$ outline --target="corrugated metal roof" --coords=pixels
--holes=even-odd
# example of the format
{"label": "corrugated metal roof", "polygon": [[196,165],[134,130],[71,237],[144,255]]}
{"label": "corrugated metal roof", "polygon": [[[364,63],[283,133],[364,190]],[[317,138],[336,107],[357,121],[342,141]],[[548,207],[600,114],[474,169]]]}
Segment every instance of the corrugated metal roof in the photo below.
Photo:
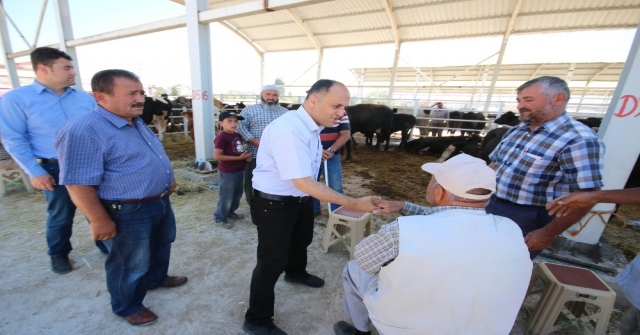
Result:
{"label": "corrugated metal roof", "polygon": [[[400,42],[482,36],[500,36],[504,34],[517,0],[389,0],[398,28]],[[512,34],[521,34],[562,31],[635,28],[640,20],[640,0],[524,0],[516,19]],[[319,42],[321,48],[384,43],[394,43],[394,33],[382,0],[336,0],[291,9],[292,13],[300,18],[305,26]],[[233,19],[228,22],[255,41],[254,43],[267,52],[309,49],[315,48],[314,44],[304,31],[287,12],[283,10]],[[216,8],[245,2],[249,0],[209,0],[210,8]],[[306,38],[308,42],[294,45],[288,43],[299,43]]]}
{"label": "corrugated metal roof", "polygon": [[[570,84],[582,87],[589,83],[589,87],[595,89],[604,87],[611,89],[609,83],[618,82],[624,63],[545,63],[543,64],[502,64],[497,80],[497,86],[510,86],[514,83],[522,83],[539,76],[554,76],[566,79],[571,75]],[[402,67],[397,68],[395,83],[399,86],[409,83],[415,84],[417,73],[419,83],[430,85],[443,87],[448,86],[462,87],[467,86],[472,87],[478,85],[485,72],[491,77],[495,64],[471,67],[467,66],[433,67],[424,67],[420,68]],[[364,73],[364,86],[391,82],[391,68],[355,68],[350,70],[359,76]]]}

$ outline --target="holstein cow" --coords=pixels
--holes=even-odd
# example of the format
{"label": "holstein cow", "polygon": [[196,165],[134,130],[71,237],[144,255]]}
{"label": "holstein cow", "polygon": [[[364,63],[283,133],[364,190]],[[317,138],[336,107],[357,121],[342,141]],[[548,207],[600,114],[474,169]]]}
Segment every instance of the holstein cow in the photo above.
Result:
{"label": "holstein cow", "polygon": [[441,155],[451,144],[466,141],[468,138],[464,136],[451,136],[449,137],[422,137],[418,139],[408,142],[405,146],[405,150],[411,153],[415,154],[420,152],[424,153],[428,153],[434,155]]}
{"label": "holstein cow", "polygon": [[167,123],[166,118],[169,113],[170,109],[170,105],[166,103],[162,100],[150,97],[145,97],[145,100],[142,115],[140,116],[143,121],[148,125],[153,124],[157,130],[158,136],[160,141],[162,141],[166,130]]}
{"label": "holstein cow", "polygon": [[302,105],[298,103],[297,103],[279,102],[280,106],[287,108],[289,110],[296,110]]}
{"label": "holstein cow", "polygon": [[464,141],[458,142],[452,144],[443,152],[441,156],[436,162],[441,163],[451,158],[463,153],[470,155],[474,157],[478,157],[480,152],[480,147],[482,140],[481,136],[476,135],[472,135]]}
{"label": "holstein cow", "polygon": [[[482,122],[470,122],[473,121],[482,121],[486,120],[484,114],[477,112],[466,112],[462,114],[461,121],[462,119],[461,128],[462,128],[461,133],[464,135],[479,134],[481,130],[485,128],[486,123]],[[470,130],[463,130],[465,129],[472,129]],[[469,121],[463,121],[467,119]]]}
{"label": "holstein cow", "polygon": [[349,118],[351,129],[352,139],[346,144],[347,154],[346,160],[351,161],[351,142],[353,142],[354,150],[356,149],[356,143],[353,138],[353,134],[358,133],[369,134],[376,133],[378,140],[376,145],[376,149],[380,149],[380,142],[386,140],[386,144],[384,150],[388,151],[389,145],[389,141],[393,124],[394,113],[388,106],[371,104],[358,104],[360,105],[349,106],[345,108]]}
{"label": "holstein cow", "polygon": [[515,113],[511,111],[507,111],[499,117],[494,120],[494,123],[501,125],[511,126],[515,126],[519,124],[520,123],[519,116],[515,114]]}

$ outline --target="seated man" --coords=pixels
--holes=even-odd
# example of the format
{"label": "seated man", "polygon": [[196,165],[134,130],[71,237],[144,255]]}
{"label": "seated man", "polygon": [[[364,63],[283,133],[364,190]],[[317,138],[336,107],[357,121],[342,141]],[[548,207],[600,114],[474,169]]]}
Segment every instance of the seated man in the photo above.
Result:
{"label": "seated man", "polygon": [[370,334],[369,318],[381,334],[508,334],[512,328],[527,289],[532,269],[532,263],[520,229],[511,219],[485,213],[484,206],[496,187],[494,171],[482,160],[461,154],[443,163],[426,163],[421,168],[433,175],[427,187],[426,198],[434,207],[428,208],[409,203],[394,201],[374,201],[376,214],[398,212],[414,216],[401,217],[390,224],[383,226],[378,233],[368,237],[356,246],[355,259],[347,264],[342,274],[345,293],[345,311],[353,320],[355,326],[343,321],[334,324],[335,334]]}

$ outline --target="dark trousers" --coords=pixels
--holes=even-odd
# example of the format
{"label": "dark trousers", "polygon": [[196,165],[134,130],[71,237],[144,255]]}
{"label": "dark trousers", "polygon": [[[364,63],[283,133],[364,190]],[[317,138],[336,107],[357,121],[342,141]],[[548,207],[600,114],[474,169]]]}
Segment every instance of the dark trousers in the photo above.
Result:
{"label": "dark trousers", "polygon": [[107,287],[111,295],[112,313],[122,317],[133,315],[144,308],[142,302],[148,290],[155,288],[165,283],[170,279],[167,273],[169,265],[172,244],[176,237],[176,223],[174,214],[168,196],[160,199],[136,203],[121,203],[118,213],[110,213],[111,219],[115,222],[117,234],[114,238],[103,241],[110,251],[105,263]]}
{"label": "dark trousers", "polygon": [[303,203],[288,201],[273,201],[254,196],[251,205],[251,214],[258,231],[257,263],[252,275],[250,290],[250,306],[244,317],[250,322],[257,325],[261,325],[273,317],[275,300],[274,287],[279,277],[283,271],[288,275],[306,274],[307,256],[307,248],[313,239],[313,208],[310,196]]}
{"label": "dark trousers", "polygon": [[252,181],[253,171],[256,167],[256,157],[253,157],[252,161],[246,163],[244,173],[244,188],[245,198],[246,200],[248,205],[251,206],[252,192],[253,188],[252,185]]}
{"label": "dark trousers", "polygon": [[[44,190],[43,193],[47,202],[47,207],[48,217],[46,223],[46,237],[49,256],[54,257],[68,255],[72,249],[70,239],[72,235],[73,223],[76,207],[64,185],[59,185],[59,165],[55,163],[40,164],[47,173],[52,176],[56,183],[52,191]],[[101,241],[95,241],[96,246],[98,246],[102,252],[106,252],[106,248]]]}
{"label": "dark trousers", "polygon": [[[524,237],[530,232],[544,227],[551,221],[553,220],[554,216],[549,216],[545,206],[522,205],[511,203],[502,202],[496,199],[493,195],[489,201],[485,209],[488,214],[491,214],[506,217],[514,221],[521,229]],[[529,251],[532,260],[539,255],[542,251]]]}

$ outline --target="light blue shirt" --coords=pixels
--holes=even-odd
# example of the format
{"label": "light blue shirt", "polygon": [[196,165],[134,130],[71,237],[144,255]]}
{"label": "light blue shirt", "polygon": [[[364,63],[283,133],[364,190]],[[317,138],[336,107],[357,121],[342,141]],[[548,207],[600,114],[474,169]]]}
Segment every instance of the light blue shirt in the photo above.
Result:
{"label": "light blue shirt", "polygon": [[64,124],[60,129],[54,142],[60,165],[60,185],[69,185],[95,186],[99,198],[109,200],[139,199],[158,195],[169,189],[174,179],[171,164],[160,141],[138,116],[133,119],[133,124],[97,105],[95,111],[73,119]]}
{"label": "light blue shirt", "polygon": [[92,111],[96,105],[94,98],[88,94],[71,87],[66,88],[61,96],[45,86],[34,80],[33,84],[16,88],[4,94],[0,102],[0,133],[2,134],[3,146],[20,166],[32,178],[48,173],[36,162],[36,158],[57,158],[53,144],[55,135],[58,130],[67,120]]}

